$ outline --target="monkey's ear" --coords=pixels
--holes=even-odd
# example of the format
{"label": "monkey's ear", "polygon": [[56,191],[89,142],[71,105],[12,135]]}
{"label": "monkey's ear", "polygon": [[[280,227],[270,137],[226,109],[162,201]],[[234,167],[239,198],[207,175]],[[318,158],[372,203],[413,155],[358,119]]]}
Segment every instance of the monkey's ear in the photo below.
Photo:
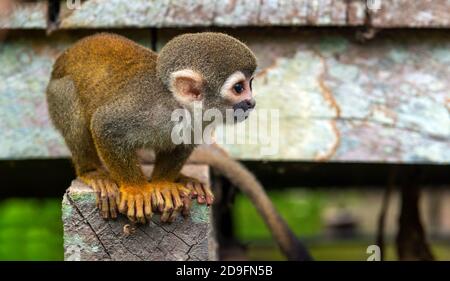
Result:
{"label": "monkey's ear", "polygon": [[174,95],[177,100],[183,104],[190,104],[191,102],[198,101],[202,100],[204,92],[204,80],[201,74],[189,69],[177,71],[171,74],[170,89]]}

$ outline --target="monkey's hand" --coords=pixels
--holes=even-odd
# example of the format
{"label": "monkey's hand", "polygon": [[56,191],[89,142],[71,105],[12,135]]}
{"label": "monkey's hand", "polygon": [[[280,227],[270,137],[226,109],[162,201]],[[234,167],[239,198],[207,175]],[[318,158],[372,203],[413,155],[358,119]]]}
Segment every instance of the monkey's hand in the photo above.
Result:
{"label": "monkey's hand", "polygon": [[157,180],[150,183],[154,190],[152,194],[152,203],[155,209],[159,210],[161,213],[160,221],[165,222],[173,222],[180,211],[184,214],[189,211],[190,203],[190,191],[184,185],[180,183],[161,180]]}
{"label": "monkey's hand", "polygon": [[152,194],[155,189],[153,185],[146,183],[140,184],[128,184],[122,183],[120,186],[120,197],[119,210],[122,214],[126,214],[131,222],[138,222],[144,224],[151,219],[153,214],[151,200]]}
{"label": "monkey's hand", "polygon": [[80,180],[91,187],[95,191],[96,195],[96,203],[99,210],[101,214],[104,219],[113,218],[113,219],[117,218],[117,201],[119,197],[119,190],[116,183],[111,179],[106,171],[102,170],[97,170],[90,172],[86,173],[79,176]]}
{"label": "monkey's hand", "polygon": [[197,202],[200,204],[205,204],[210,205],[212,204],[214,200],[214,196],[211,190],[210,186],[194,178],[181,174],[180,175],[178,179],[178,182],[182,183],[184,186],[190,190],[190,194],[194,197],[192,198],[197,198]]}

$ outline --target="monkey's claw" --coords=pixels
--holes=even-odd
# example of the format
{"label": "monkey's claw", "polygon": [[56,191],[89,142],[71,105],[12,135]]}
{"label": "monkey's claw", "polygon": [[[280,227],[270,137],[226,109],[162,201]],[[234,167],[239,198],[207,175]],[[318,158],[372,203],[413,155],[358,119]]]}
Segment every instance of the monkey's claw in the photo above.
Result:
{"label": "monkey's claw", "polygon": [[142,185],[124,184],[120,185],[120,196],[119,211],[124,214],[126,214],[130,221],[144,224],[150,220],[153,214],[150,200],[153,189],[153,187],[148,183]]}
{"label": "monkey's claw", "polygon": [[152,201],[153,207],[161,212],[160,220],[163,222],[173,222],[178,214],[182,209],[185,204],[189,204],[185,198],[189,199],[189,195],[190,191],[183,185],[179,183],[166,181],[156,181],[151,183],[154,188],[154,191],[152,195]]}
{"label": "monkey's claw", "polygon": [[205,204],[210,205],[212,204],[214,200],[214,196],[212,192],[210,187],[206,184],[205,184],[194,178],[183,175],[180,175],[179,182],[183,184],[185,187],[189,189],[191,194],[193,198],[197,198],[197,202],[200,204]]}
{"label": "monkey's claw", "polygon": [[100,211],[101,215],[104,219],[113,218],[113,219],[117,218],[117,201],[119,197],[119,190],[116,183],[111,179],[105,171],[94,171],[79,176],[84,183],[92,187],[96,194],[96,205]]}

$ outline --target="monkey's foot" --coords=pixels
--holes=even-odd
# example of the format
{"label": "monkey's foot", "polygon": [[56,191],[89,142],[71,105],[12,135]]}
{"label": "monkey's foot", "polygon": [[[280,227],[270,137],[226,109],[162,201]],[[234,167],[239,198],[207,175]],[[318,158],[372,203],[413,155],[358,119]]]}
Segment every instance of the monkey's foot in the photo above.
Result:
{"label": "monkey's foot", "polygon": [[178,180],[178,182],[182,183],[185,187],[189,189],[194,198],[197,198],[197,202],[200,204],[205,204],[210,205],[212,204],[214,200],[214,196],[211,190],[210,186],[207,185],[194,178],[186,176],[182,174],[181,174]]}
{"label": "monkey's foot", "polygon": [[132,223],[136,222],[144,224],[150,220],[153,214],[152,209],[151,198],[154,188],[151,184],[147,183],[138,185],[136,184],[120,184],[120,196],[119,211],[127,216]]}
{"label": "monkey's foot", "polygon": [[157,209],[162,213],[160,219],[163,222],[173,222],[180,211],[184,214],[189,211],[190,203],[190,192],[183,184],[175,182],[165,181],[154,181],[150,183],[154,188],[154,192],[152,194],[152,203],[155,209]]}
{"label": "monkey's foot", "polygon": [[80,180],[91,187],[92,187],[96,194],[96,204],[101,214],[104,219],[113,218],[113,219],[117,218],[117,206],[119,195],[119,190],[117,185],[109,176],[106,171],[98,170],[83,174],[79,176]]}

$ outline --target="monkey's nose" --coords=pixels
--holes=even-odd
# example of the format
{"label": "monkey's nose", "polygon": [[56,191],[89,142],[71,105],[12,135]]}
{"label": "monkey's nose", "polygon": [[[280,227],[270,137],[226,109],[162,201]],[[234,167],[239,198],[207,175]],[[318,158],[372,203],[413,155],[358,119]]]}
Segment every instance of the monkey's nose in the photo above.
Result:
{"label": "monkey's nose", "polygon": [[248,108],[248,109],[252,109],[256,106],[256,102],[255,99],[248,99],[250,100],[246,100],[246,104]]}

